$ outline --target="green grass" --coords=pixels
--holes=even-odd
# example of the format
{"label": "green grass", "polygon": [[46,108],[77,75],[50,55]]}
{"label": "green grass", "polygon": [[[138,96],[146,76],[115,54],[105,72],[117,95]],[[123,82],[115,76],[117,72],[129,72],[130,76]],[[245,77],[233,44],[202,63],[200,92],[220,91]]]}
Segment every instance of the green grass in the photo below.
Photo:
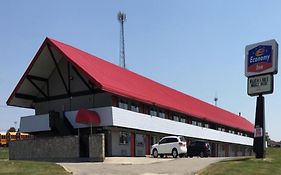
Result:
{"label": "green grass", "polygon": [[8,151],[8,148],[6,147],[0,147],[0,160],[3,159],[8,159],[8,153],[9,155]]}
{"label": "green grass", "polygon": [[232,160],[220,162],[211,165],[202,171],[197,174],[201,175],[235,175],[239,174],[240,175],[260,175],[277,174],[281,174],[281,149],[279,148],[268,148],[267,151],[266,158],[264,159],[248,158],[246,159]]}
{"label": "green grass", "polygon": [[54,163],[45,162],[25,161],[12,161],[8,160],[8,148],[0,148],[0,175],[69,175],[62,167]]}

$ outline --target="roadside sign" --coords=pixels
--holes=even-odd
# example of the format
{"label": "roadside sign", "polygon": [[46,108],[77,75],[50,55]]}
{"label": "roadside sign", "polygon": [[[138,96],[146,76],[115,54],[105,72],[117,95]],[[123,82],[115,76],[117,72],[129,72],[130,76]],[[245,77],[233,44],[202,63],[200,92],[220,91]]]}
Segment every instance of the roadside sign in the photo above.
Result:
{"label": "roadside sign", "polygon": [[270,41],[266,41],[246,46],[245,51],[245,76],[247,77],[264,74],[268,73],[277,74],[278,70],[278,45],[276,41],[274,40],[268,40]]}
{"label": "roadside sign", "polygon": [[247,86],[247,91],[248,95],[253,96],[257,96],[255,120],[254,140],[253,145],[253,150],[256,154],[256,158],[265,158],[265,110],[264,99],[263,94],[269,94],[273,93],[273,75],[278,73],[278,43],[274,40],[270,40],[246,46],[245,51],[245,76],[248,77]]}
{"label": "roadside sign", "polygon": [[248,95],[253,96],[255,96],[261,94],[269,94],[273,93],[273,75],[271,74],[267,74],[265,75],[261,75],[250,77],[249,76],[247,85],[248,86],[247,91]]}

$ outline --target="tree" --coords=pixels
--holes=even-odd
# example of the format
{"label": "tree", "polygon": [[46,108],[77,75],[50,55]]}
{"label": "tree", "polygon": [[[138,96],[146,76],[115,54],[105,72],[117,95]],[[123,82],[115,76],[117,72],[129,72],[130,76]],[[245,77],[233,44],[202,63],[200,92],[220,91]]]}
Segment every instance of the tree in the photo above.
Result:
{"label": "tree", "polygon": [[15,127],[9,127],[11,128],[6,131],[8,132],[16,132],[16,131]]}

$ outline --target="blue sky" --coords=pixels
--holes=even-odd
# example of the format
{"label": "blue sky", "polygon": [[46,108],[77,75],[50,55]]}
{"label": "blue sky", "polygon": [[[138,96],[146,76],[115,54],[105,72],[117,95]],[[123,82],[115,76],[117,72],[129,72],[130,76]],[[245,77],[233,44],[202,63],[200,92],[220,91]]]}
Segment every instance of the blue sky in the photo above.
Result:
{"label": "blue sky", "polygon": [[[18,128],[20,116],[33,115],[34,111],[6,106],[6,101],[43,41],[47,36],[69,44],[116,64],[119,64],[119,24],[117,20],[117,11],[124,11],[127,15],[127,20],[125,24],[125,34],[126,62],[130,70],[145,76],[207,102],[213,104],[215,93],[219,97],[218,106],[237,114],[241,112],[244,117],[254,123],[256,98],[248,96],[246,92],[246,78],[244,74],[244,50],[246,45],[275,38],[277,42],[281,42],[281,1],[244,1],[240,0],[227,2],[222,0],[203,1],[153,1],[149,0],[135,1],[76,1],[72,0],[50,1],[11,1],[0,1],[0,61],[0,131],[5,131],[16,122]],[[280,141],[281,137],[279,126],[281,119],[279,109],[281,105],[281,82],[280,75],[276,74],[274,79],[275,85],[274,94],[265,96],[266,104],[266,129],[269,133],[271,138]]]}

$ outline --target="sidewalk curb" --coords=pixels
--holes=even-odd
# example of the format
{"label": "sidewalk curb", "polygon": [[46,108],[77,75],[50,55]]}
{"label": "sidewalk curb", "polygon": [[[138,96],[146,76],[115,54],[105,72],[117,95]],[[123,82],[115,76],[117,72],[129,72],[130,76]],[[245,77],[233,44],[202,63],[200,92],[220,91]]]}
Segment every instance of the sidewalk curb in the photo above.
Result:
{"label": "sidewalk curb", "polygon": [[72,174],[74,173],[67,168],[61,164],[59,163],[55,163],[60,166],[67,172],[71,174]]}

